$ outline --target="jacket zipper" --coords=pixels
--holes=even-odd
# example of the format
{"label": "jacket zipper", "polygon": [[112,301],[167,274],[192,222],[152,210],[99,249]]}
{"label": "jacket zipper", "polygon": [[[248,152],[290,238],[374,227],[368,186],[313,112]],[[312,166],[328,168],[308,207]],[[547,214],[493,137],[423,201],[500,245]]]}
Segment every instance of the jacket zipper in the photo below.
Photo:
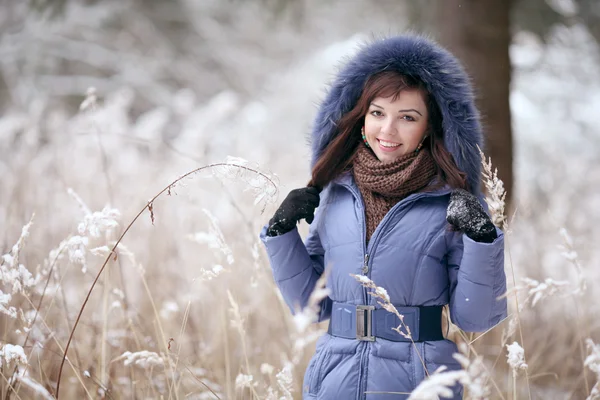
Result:
{"label": "jacket zipper", "polygon": [[444,190],[443,192],[427,193],[422,193],[418,194],[411,198],[409,202],[403,202],[408,199],[408,198],[399,202],[386,214],[373,234],[372,241],[371,254],[379,242],[381,235],[380,233],[385,229],[388,222],[393,217],[402,209],[418,200],[425,197],[436,197],[445,195],[451,192],[448,190]]}
{"label": "jacket zipper", "polygon": [[[404,200],[396,204],[386,215],[376,230],[373,235],[373,246],[371,249],[371,253],[373,253],[374,249],[378,244],[380,240],[381,236],[381,232],[383,232],[387,226],[390,219],[392,218],[401,211],[405,208],[405,214],[410,210],[407,206],[414,203],[418,200],[422,198],[429,197],[429,198],[442,196],[452,192],[447,189],[446,190],[435,192],[421,193],[417,194],[409,201],[402,203]],[[409,302],[412,300],[414,288],[414,285],[411,285],[411,292],[407,298]],[[416,280],[417,275],[415,275]]]}
{"label": "jacket zipper", "polygon": [[[362,215],[361,214],[362,230],[361,234],[363,248],[364,260],[362,270],[363,275],[368,276],[369,268],[368,262],[370,257],[366,243],[366,220],[364,214],[365,207],[363,201],[362,197],[358,191],[354,189],[351,185],[345,185],[345,184],[341,186],[345,186],[353,195],[358,201],[361,207]],[[367,305],[367,297],[368,299],[367,289],[363,287],[363,304]]]}
{"label": "jacket zipper", "polygon": [[[345,187],[355,196],[361,206],[362,216],[362,241],[363,245],[364,261],[362,269],[362,273],[370,279],[372,266],[369,266],[369,262],[370,256],[374,251],[379,241],[380,233],[384,230],[387,223],[398,210],[403,206],[410,204],[419,199],[425,197],[435,197],[444,195],[450,192],[450,190],[444,190],[443,192],[427,193],[420,193],[410,199],[410,202],[403,200],[393,206],[380,223],[373,234],[370,245],[371,253],[368,252],[368,247],[366,244],[366,232],[365,207],[361,195],[351,185],[341,184]],[[365,354],[367,350],[367,346],[368,342],[363,342],[359,364],[359,389],[357,395],[357,400],[366,399],[366,394],[363,395],[364,390],[366,390],[366,375],[364,372],[367,366],[363,367],[366,363]],[[367,305],[368,301],[368,296],[367,289],[363,287],[363,304]]]}
{"label": "jacket zipper", "polygon": [[[344,187],[347,187],[358,201],[361,207],[362,215],[360,217],[362,221],[362,240],[364,259],[362,270],[363,275],[369,276],[369,255],[366,243],[366,220],[364,214],[365,207],[361,195],[349,185]],[[357,396],[357,400],[361,400],[363,397],[363,389],[366,376],[364,372],[366,368],[366,361],[365,354],[367,350],[367,342],[362,342],[361,354],[359,361],[359,371],[358,380],[359,384]],[[367,297],[368,299],[367,289],[363,286],[363,304],[367,304]]]}

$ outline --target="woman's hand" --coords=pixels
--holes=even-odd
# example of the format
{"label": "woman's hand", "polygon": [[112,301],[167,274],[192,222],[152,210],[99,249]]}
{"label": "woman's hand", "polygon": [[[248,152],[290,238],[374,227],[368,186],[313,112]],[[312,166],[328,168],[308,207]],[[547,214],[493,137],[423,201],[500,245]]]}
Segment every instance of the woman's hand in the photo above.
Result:
{"label": "woman's hand", "polygon": [[465,233],[468,237],[477,242],[490,243],[494,241],[497,237],[496,228],[480,203],[476,197],[468,191],[461,189],[456,189],[451,194],[451,198],[447,210],[447,221],[461,231]]}
{"label": "woman's hand", "polygon": [[314,210],[319,204],[320,198],[319,196],[320,190],[314,187],[307,187],[292,190],[284,200],[269,222],[269,227],[267,231],[267,236],[277,236],[288,232],[292,230],[300,219],[305,219],[308,224],[312,223],[314,218]]}

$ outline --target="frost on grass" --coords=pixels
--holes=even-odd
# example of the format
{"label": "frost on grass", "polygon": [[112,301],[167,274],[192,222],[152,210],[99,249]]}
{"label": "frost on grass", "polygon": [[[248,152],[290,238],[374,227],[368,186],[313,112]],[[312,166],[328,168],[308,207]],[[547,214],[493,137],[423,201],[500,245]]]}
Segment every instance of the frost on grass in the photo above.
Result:
{"label": "frost on grass", "polygon": [[[19,293],[24,293],[26,289],[33,287],[37,282],[37,278],[35,278],[24,265],[19,263],[19,256],[22,249],[29,234],[29,231],[33,220],[33,216],[30,221],[22,229],[21,234],[17,241],[12,247],[10,252],[3,255],[0,267],[0,280],[6,287],[10,287],[12,294]],[[10,301],[10,299],[3,295],[2,301]]]}
{"label": "frost on grass", "polygon": [[277,184],[275,183],[276,177],[259,172],[259,167],[250,163],[245,159],[238,157],[228,156],[223,165],[217,166],[211,169],[214,176],[222,180],[242,180],[245,184],[244,191],[251,191],[254,197],[254,206],[262,202],[263,205],[262,212],[268,204],[275,202],[278,191]]}
{"label": "frost on grass", "polygon": [[584,366],[588,368],[596,374],[596,382],[594,386],[591,390],[590,394],[587,398],[587,400],[596,400],[600,399],[600,344],[595,344],[592,340],[588,338],[586,342],[589,354],[586,358],[584,362]]}
{"label": "frost on grass", "polygon": [[205,281],[209,281],[219,276],[224,270],[223,266],[218,264],[214,266],[213,267],[213,268],[208,270],[203,268],[200,269],[200,275],[196,278],[193,280]]}
{"label": "frost on grass", "polygon": [[236,377],[236,379],[235,384],[236,388],[242,390],[240,389],[248,388],[252,387],[256,385],[256,381],[255,383],[252,375],[240,374]]}
{"label": "frost on grass", "polygon": [[467,356],[469,348],[466,344],[462,343],[459,347],[460,352],[453,355],[454,358],[461,364],[462,370],[466,372],[466,376],[460,381],[467,389],[470,395],[470,399],[475,400],[479,400],[488,399],[490,395],[490,388],[489,383],[491,379],[487,369],[485,367],[483,356],[477,356],[470,360]]}
{"label": "frost on grass", "polygon": [[106,206],[100,211],[92,212],[81,198],[73,189],[69,188],[68,193],[80,206],[84,214],[84,218],[78,225],[78,233],[83,236],[90,236],[95,238],[99,238],[103,235],[108,235],[112,233],[114,229],[118,227],[121,216],[119,210]]}
{"label": "frost on grass", "polygon": [[275,367],[267,363],[262,363],[260,367],[260,370],[262,374],[269,375],[273,374]]}
{"label": "frost on grass", "polygon": [[330,295],[330,290],[326,288],[326,282],[330,271],[327,267],[324,272],[317,281],[309,297],[307,304],[301,309],[297,308],[294,312],[293,321],[296,328],[292,335],[292,340],[293,344],[292,351],[292,365],[297,365],[301,360],[306,347],[317,340],[323,333],[322,329],[318,328],[315,323],[319,320],[321,309],[321,303]]}
{"label": "frost on grass", "polygon": [[110,253],[110,249],[108,246],[104,245],[105,246],[101,246],[93,248],[89,250],[92,255],[99,256],[104,256],[104,257]]}
{"label": "frost on grass", "polygon": [[33,220],[33,215],[30,221],[26,225],[22,227],[21,234],[16,243],[12,247],[11,252],[3,255],[2,258],[2,264],[7,266],[7,268],[14,268],[18,266],[19,254],[24,245],[25,241],[29,236],[29,231],[31,227]]}
{"label": "frost on grass", "polygon": [[326,288],[327,272],[324,272],[317,281],[310,295],[306,306],[301,310],[296,310],[294,317],[294,321],[296,328],[299,333],[305,332],[310,325],[318,321],[321,309],[320,304],[321,306],[322,301],[328,297],[330,293],[330,290]]}
{"label": "frost on grass", "polygon": [[203,211],[207,216],[209,218],[210,224],[209,232],[198,232],[188,236],[189,239],[195,242],[208,245],[209,248],[219,250],[226,258],[228,264],[230,265],[234,263],[234,257],[231,250],[225,241],[224,235],[219,227],[218,221],[214,215],[207,209],[203,209]]}
{"label": "frost on grass", "polygon": [[84,214],[83,218],[79,223],[77,228],[78,234],[70,237],[59,246],[59,249],[66,248],[68,252],[69,261],[76,265],[80,265],[83,273],[87,273],[87,262],[86,258],[88,250],[94,255],[107,255],[110,250],[107,245],[98,246],[90,250],[88,247],[90,244],[90,239],[99,239],[110,240],[119,226],[119,221],[121,217],[119,210],[106,206],[100,211],[92,212],[78,194],[69,187],[68,193],[79,205]]}
{"label": "frost on grass", "polygon": [[559,232],[563,242],[562,244],[558,246],[562,256],[574,267],[577,278],[576,283],[564,280],[555,280],[547,277],[544,281],[540,281],[527,277],[520,279],[523,284],[515,286],[504,295],[508,296],[513,293],[525,292],[527,296],[524,302],[520,304],[519,308],[521,311],[526,304],[530,304],[531,307],[535,307],[539,302],[550,297],[556,296],[565,297],[574,295],[579,296],[583,295],[587,289],[586,279],[571,237],[565,228],[560,228]]}
{"label": "frost on grass", "polygon": [[13,364],[20,366],[26,366],[28,363],[27,358],[22,347],[18,345],[14,345],[7,343],[2,346],[0,350],[0,367],[7,367]]}
{"label": "frost on grass", "polygon": [[20,293],[25,294],[30,289],[34,287],[39,280],[39,274],[35,278],[24,265],[19,262],[20,253],[28,236],[33,219],[33,216],[30,221],[22,229],[21,234],[17,241],[12,247],[10,252],[2,255],[0,266],[0,281],[4,287],[0,291],[0,313],[4,314],[15,319],[21,310],[10,305],[14,294]]}
{"label": "frost on grass", "polygon": [[470,400],[483,400],[489,398],[490,394],[490,389],[488,385],[490,377],[484,365],[483,356],[478,356],[473,359],[467,358],[468,346],[464,344],[461,344],[459,353],[455,353],[453,356],[461,365],[461,370],[447,371],[445,366],[440,367],[419,384],[411,394],[408,400],[437,400],[440,398],[450,398],[454,396],[453,389],[457,383],[463,385],[468,391]]}
{"label": "frost on grass", "polygon": [[507,355],[507,361],[513,372],[516,377],[521,370],[525,370],[529,367],[525,362],[525,357],[524,350],[517,342],[513,342],[511,345],[506,344],[508,354]]}
{"label": "frost on grass", "polygon": [[484,182],[487,192],[485,200],[488,206],[492,221],[496,226],[504,230],[506,229],[505,202],[506,193],[503,186],[503,181],[498,178],[497,173],[497,169],[492,170],[492,166],[491,157],[487,162],[484,153],[479,149],[483,171]]}
{"label": "frost on grass", "polygon": [[293,376],[292,374],[293,370],[293,366],[291,363],[287,363],[282,369],[276,376],[277,383],[280,390],[280,400],[293,400],[292,392],[293,390]]}
{"label": "frost on grass", "polygon": [[276,386],[269,386],[267,389],[267,394],[264,400],[293,400],[293,375],[294,363],[286,362],[284,366],[276,375]]}
{"label": "frost on grass", "polygon": [[250,287],[254,288],[258,288],[258,281],[257,277],[260,271],[263,264],[261,264],[260,259],[259,247],[260,245],[258,237],[254,242],[251,248],[251,253],[253,262],[254,274],[251,275],[250,280]]}
{"label": "frost on grass", "polygon": [[[268,387],[266,399],[293,400],[292,392],[293,382],[293,370],[294,364],[286,361],[284,367],[276,374],[277,388],[272,386]],[[246,357],[246,351],[244,342],[246,334],[244,326],[245,321],[242,316],[238,305],[234,299],[230,291],[228,289],[227,294],[231,308],[230,312],[232,315],[231,326],[239,332],[242,341],[243,351]],[[240,373],[236,378],[235,385],[236,389],[241,390],[247,388],[254,389],[258,384],[249,370],[246,374]],[[263,363],[260,368],[261,373],[270,376],[274,372],[274,367],[268,364]]]}
{"label": "frost on grass", "polygon": [[400,321],[400,325],[397,327],[392,329],[404,337],[408,339],[412,340],[412,334],[409,326],[405,325],[404,320],[404,315],[400,314],[396,308],[391,302],[387,291],[382,287],[377,286],[375,283],[366,276],[361,275],[349,274],[354,278],[363,286],[372,290],[369,294],[374,297],[381,299],[378,303],[385,310],[396,315]]}
{"label": "frost on grass", "polygon": [[66,246],[70,262],[76,265],[80,265],[83,273],[87,272],[86,252],[89,241],[87,237],[83,236],[76,235],[69,238],[66,242]]}
{"label": "frost on grass", "polygon": [[51,400],[55,399],[44,386],[30,377],[28,373],[23,374],[18,374],[17,378],[21,384],[29,388],[36,395],[35,399]]}
{"label": "frost on grass", "polygon": [[169,319],[172,315],[176,314],[180,311],[179,306],[176,302],[171,300],[168,300],[163,303],[160,313],[161,317],[165,319]]}
{"label": "frost on grass", "polygon": [[232,327],[238,331],[243,337],[246,334],[244,326],[245,321],[240,312],[239,306],[232,296],[231,292],[227,289],[227,293],[231,308],[229,310],[233,317],[230,321]]}
{"label": "frost on grass", "polygon": [[120,212],[116,209],[106,206],[100,211],[91,213],[85,215],[83,220],[78,224],[78,231],[80,235],[87,235],[96,238],[100,238],[104,235],[110,235],[119,225],[118,221],[121,217]]}
{"label": "frost on grass", "polygon": [[442,366],[419,384],[409,396],[408,400],[437,400],[440,398],[450,398],[454,396],[454,393],[452,387],[461,381],[467,379],[467,374],[464,370],[452,371],[445,371],[446,367]]}
{"label": "frost on grass", "polygon": [[17,311],[15,307],[9,305],[9,304],[12,299],[12,298],[11,294],[7,294],[3,293],[0,289],[0,313],[4,314],[12,318],[16,318],[17,316]]}
{"label": "frost on grass", "polygon": [[527,296],[522,305],[529,304],[533,307],[542,300],[560,293],[563,293],[565,288],[569,288],[570,282],[566,281],[556,281],[550,278],[548,278],[542,282],[537,281],[537,280],[525,277],[520,280],[525,284],[514,287],[510,292],[517,292],[522,291],[527,293]]}
{"label": "frost on grass", "polygon": [[573,241],[567,230],[564,228],[560,228],[559,232],[561,237],[563,241],[563,245],[559,245],[559,250],[561,250],[561,254],[568,262],[572,264],[575,269],[577,276],[577,286],[571,291],[575,295],[583,295],[587,289],[587,285],[584,273],[580,262],[578,254],[574,248]]}
{"label": "frost on grass", "polygon": [[[502,335],[501,343],[507,343],[510,338],[514,335],[518,326],[519,321],[516,314],[509,317],[509,321],[508,326],[509,327],[503,328]],[[519,309],[522,310],[523,308],[523,304],[519,304]]]}
{"label": "frost on grass", "polygon": [[144,369],[152,368],[158,366],[164,366],[164,359],[156,353],[144,350],[145,351],[133,352],[125,351],[117,360],[123,360],[124,366],[134,365]]}

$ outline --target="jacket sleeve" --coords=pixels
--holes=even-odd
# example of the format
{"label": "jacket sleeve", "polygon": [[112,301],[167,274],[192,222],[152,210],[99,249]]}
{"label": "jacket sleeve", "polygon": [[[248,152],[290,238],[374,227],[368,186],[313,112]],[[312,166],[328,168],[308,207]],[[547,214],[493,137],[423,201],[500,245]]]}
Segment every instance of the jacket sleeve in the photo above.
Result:
{"label": "jacket sleeve", "polygon": [[[317,208],[315,218],[310,226],[308,235],[304,243],[301,238],[297,228],[280,236],[270,237],[266,235],[268,225],[264,226],[259,237],[265,246],[275,281],[285,301],[293,314],[307,305],[309,297],[324,269],[324,257],[325,251],[320,240],[318,230],[321,208]],[[321,302],[318,322],[330,318],[332,304],[331,300],[328,296]]]}
{"label": "jacket sleeve", "polygon": [[498,238],[492,243],[477,243],[461,232],[447,232],[447,238],[449,249],[447,260],[450,288],[450,316],[453,323],[466,332],[480,332],[488,330],[507,317],[507,298],[497,299],[506,293],[506,277],[504,269],[504,233],[496,227]]}

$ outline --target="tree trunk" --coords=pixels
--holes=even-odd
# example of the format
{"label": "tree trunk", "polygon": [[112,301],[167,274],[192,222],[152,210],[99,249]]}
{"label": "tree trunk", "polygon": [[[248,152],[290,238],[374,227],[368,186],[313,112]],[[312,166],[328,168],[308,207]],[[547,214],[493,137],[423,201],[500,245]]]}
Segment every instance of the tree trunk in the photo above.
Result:
{"label": "tree trunk", "polygon": [[510,35],[509,22],[510,0],[445,0],[437,3],[436,26],[438,33],[438,41],[459,58],[472,78],[475,89],[477,105],[481,113],[486,145],[484,151],[487,157],[491,157],[493,165],[498,169],[499,178],[503,180],[507,195],[505,212],[510,216],[513,183],[512,154],[513,147],[509,101],[511,70],[509,55]]}

